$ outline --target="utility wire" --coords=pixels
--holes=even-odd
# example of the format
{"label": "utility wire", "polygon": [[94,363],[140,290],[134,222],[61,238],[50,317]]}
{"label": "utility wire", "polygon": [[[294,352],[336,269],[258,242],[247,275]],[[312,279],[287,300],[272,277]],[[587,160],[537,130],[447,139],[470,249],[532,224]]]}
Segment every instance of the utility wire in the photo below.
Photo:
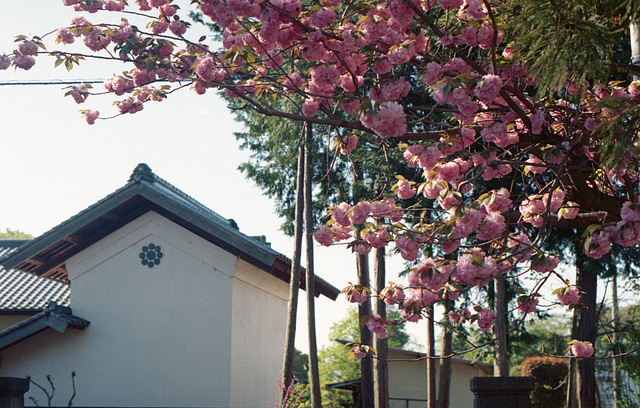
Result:
{"label": "utility wire", "polygon": [[23,86],[52,85],[75,85],[83,83],[92,84],[100,83],[104,83],[105,79],[90,79],[84,80],[78,79],[72,80],[53,79],[49,80],[16,80],[0,81],[0,86],[10,86],[19,85]]}

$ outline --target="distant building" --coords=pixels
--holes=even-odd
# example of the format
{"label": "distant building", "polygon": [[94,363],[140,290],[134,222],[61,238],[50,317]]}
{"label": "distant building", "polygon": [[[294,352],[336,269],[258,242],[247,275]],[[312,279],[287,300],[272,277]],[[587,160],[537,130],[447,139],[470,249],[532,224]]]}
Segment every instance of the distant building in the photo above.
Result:
{"label": "distant building", "polygon": [[[241,233],[233,220],[225,219],[157,176],[145,164],[138,165],[126,185],[41,236],[30,241],[0,240],[0,296],[0,376],[30,377],[36,382],[46,386],[46,376],[51,374],[56,390],[53,406],[65,406],[72,394],[71,373],[76,372],[75,406],[218,407],[273,407],[276,400],[283,355],[290,270],[289,260],[271,248],[263,238],[252,238]],[[335,299],[340,291],[321,279],[316,279],[316,294]],[[37,399],[40,405],[46,405],[45,395],[33,385],[27,396]]]}
{"label": "distant building", "polygon": [[[426,406],[427,398],[427,379],[426,354],[413,351],[390,348],[388,352],[389,366],[389,408],[421,408]],[[474,406],[474,395],[470,388],[471,378],[478,377],[493,376],[493,365],[488,363],[474,362],[460,358],[452,358],[452,375],[451,379],[450,408],[470,408]],[[359,396],[360,378],[345,382],[330,384],[329,387],[351,391],[356,402]],[[436,369],[436,382],[439,378],[439,373]]]}

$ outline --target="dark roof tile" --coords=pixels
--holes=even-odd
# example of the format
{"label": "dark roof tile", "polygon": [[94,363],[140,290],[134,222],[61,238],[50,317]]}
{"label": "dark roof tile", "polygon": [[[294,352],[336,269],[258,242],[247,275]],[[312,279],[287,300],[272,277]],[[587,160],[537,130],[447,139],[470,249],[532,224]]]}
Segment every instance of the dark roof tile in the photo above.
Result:
{"label": "dark roof tile", "polygon": [[[13,269],[8,270],[0,266],[0,314],[30,314],[37,313],[45,309],[48,302],[53,301],[62,306],[69,306],[69,285],[65,282],[37,276],[21,271]],[[14,252],[19,246],[29,241],[27,240],[0,240],[0,256]]]}

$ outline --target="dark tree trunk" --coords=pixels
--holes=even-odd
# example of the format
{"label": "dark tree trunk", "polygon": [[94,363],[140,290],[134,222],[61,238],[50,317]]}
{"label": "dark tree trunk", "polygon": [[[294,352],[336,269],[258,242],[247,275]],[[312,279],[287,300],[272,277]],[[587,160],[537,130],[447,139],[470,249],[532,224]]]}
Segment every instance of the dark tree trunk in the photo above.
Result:
{"label": "dark tree trunk", "polygon": [[[440,359],[439,374],[438,408],[449,408],[451,383],[451,357]],[[441,357],[445,357],[450,355],[452,351],[452,347],[453,333],[451,329],[448,325],[443,325],[442,330]],[[451,309],[450,306],[445,303],[445,318]]]}
{"label": "dark tree trunk", "polygon": [[304,172],[304,153],[302,144],[299,149],[296,188],[296,204],[295,221],[294,244],[289,292],[289,303],[286,332],[285,345],[285,352],[282,375],[283,379],[280,401],[283,403],[287,395],[287,389],[292,384],[293,376],[293,368],[298,299],[299,286],[300,282],[300,262],[302,246],[303,224],[303,209],[304,205],[303,194]]}
{"label": "dark tree trunk", "polygon": [[503,276],[495,279],[494,283],[495,305],[496,320],[494,324],[493,329],[495,340],[494,371],[494,376],[499,377],[509,377],[509,361],[507,349],[507,313],[506,290],[506,278]]}
{"label": "dark tree trunk", "polygon": [[[374,386],[373,363],[373,358],[369,355],[361,359],[361,396],[362,408],[370,408],[374,406]],[[370,281],[369,264],[367,255],[356,254],[358,277],[358,283],[366,287],[370,287]],[[373,334],[366,326],[360,327],[360,343],[368,346],[373,347]],[[372,312],[371,307],[371,300],[369,299],[359,305],[359,317],[370,316]]]}
{"label": "dark tree trunk", "polygon": [[[374,362],[375,408],[388,408],[389,404],[388,375],[388,339],[380,339],[376,338],[375,344],[377,357]],[[385,248],[376,248],[375,251],[374,274],[376,283],[375,289],[378,294],[386,285]],[[386,319],[386,304],[379,296],[375,301],[375,313],[383,319]]]}
{"label": "dark tree trunk", "polygon": [[[579,408],[578,381],[578,367],[577,360],[571,358],[569,361],[568,388],[567,391],[567,408]],[[576,339],[578,335],[578,328],[579,314],[578,310],[574,309],[572,323],[571,338]]]}
{"label": "dark tree trunk", "polygon": [[619,331],[619,310],[618,287],[617,271],[614,264],[609,266],[613,272],[612,281],[612,307],[611,316],[612,324],[611,322],[613,350],[612,368],[614,386],[613,395],[613,408],[618,408],[619,390],[620,386],[619,375],[619,369],[620,365],[619,358],[614,357],[621,352],[618,344],[619,340],[618,329]]}
{"label": "dark tree trunk", "polygon": [[429,358],[427,360],[427,408],[437,408],[436,387],[436,367],[437,361],[434,357],[436,356],[435,351],[435,333],[434,310],[434,306],[430,305],[427,309],[427,354]]}
{"label": "dark tree trunk", "polygon": [[[595,345],[597,336],[597,272],[586,266],[590,263],[590,259],[585,259],[586,255],[578,251],[577,254],[577,284],[583,292],[581,299],[583,306],[580,312],[578,326],[577,339],[581,341],[588,341]],[[588,358],[578,361],[578,388],[579,392],[580,408],[596,408],[596,402],[595,360]]]}
{"label": "dark tree trunk", "polygon": [[311,398],[311,408],[322,408],[319,374],[316,333],[315,310],[315,280],[314,265],[313,232],[314,227],[313,223],[312,160],[312,125],[307,122],[306,127],[304,150],[304,162],[305,166],[304,177],[304,191],[305,209],[304,213],[305,223],[306,247],[306,280],[307,306],[308,331],[309,349],[309,375]]}

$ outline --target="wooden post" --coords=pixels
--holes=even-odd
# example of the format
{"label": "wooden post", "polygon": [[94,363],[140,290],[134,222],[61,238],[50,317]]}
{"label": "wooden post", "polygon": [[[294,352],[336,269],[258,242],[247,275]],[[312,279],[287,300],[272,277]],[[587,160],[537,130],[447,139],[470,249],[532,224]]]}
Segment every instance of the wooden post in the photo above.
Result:
{"label": "wooden post", "polygon": [[8,377],[0,377],[0,408],[24,408],[24,395],[29,389],[29,382],[26,378]]}
{"label": "wooden post", "polygon": [[474,408],[531,408],[530,392],[535,388],[535,380],[531,377],[475,377],[471,379],[471,390],[475,395],[474,404]]}

